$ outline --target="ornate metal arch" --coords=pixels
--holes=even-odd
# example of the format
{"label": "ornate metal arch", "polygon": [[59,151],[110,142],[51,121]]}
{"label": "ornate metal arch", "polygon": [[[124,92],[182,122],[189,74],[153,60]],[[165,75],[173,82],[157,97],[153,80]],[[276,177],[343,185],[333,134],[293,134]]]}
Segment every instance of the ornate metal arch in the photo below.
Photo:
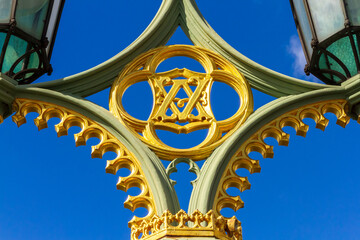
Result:
{"label": "ornate metal arch", "polygon": [[131,172],[129,176],[125,177],[120,177],[116,187],[120,190],[126,191],[132,187],[137,187],[141,189],[141,193],[137,196],[129,196],[124,204],[125,207],[133,211],[139,207],[145,207],[148,211],[148,215],[143,218],[134,217],[129,224],[138,224],[145,219],[150,219],[156,214],[160,214],[168,210],[175,213],[180,209],[175,191],[167,175],[164,167],[156,155],[154,154],[137,139],[130,134],[117,120],[117,119],[106,110],[90,102],[69,96],[66,96],[49,90],[33,88],[35,89],[23,89],[18,91],[13,105],[13,109],[15,113],[12,117],[14,122],[19,126],[26,123],[26,115],[30,112],[35,112],[40,115],[33,121],[39,130],[46,128],[48,120],[55,117],[60,119],[60,123],[54,126],[58,136],[62,136],[67,135],[68,129],[73,126],[77,126],[81,128],[80,132],[74,135],[76,146],[85,145],[88,139],[94,137],[98,138],[100,142],[92,148],[91,157],[101,158],[106,152],[110,151],[116,153],[117,157],[113,160],[107,161],[106,170],[107,173],[115,174],[120,168],[128,168]]}
{"label": "ornate metal arch", "polygon": [[[203,212],[213,209],[218,214],[222,208],[228,207],[236,211],[244,205],[239,196],[235,197],[231,197],[226,193],[226,189],[230,187],[237,187],[241,192],[250,188],[250,184],[246,178],[237,175],[235,171],[240,168],[245,168],[251,173],[260,172],[260,166],[259,161],[251,159],[248,154],[253,151],[259,152],[265,158],[272,158],[274,154],[272,146],[265,144],[264,138],[271,137],[278,141],[279,145],[287,145],[289,141],[289,135],[282,131],[283,126],[292,126],[296,131],[297,135],[304,136],[308,130],[308,126],[301,121],[305,118],[312,118],[316,123],[316,127],[323,130],[327,127],[328,121],[324,116],[325,113],[330,112],[334,113],[338,118],[337,123],[344,128],[348,123],[350,119],[350,115],[356,119],[360,119],[357,113],[352,113],[354,96],[347,86],[343,85],[342,87],[330,90],[326,89],[278,99],[258,109],[248,120],[241,129],[240,129],[221,146],[207,159],[208,163],[202,168],[197,184],[193,190],[191,197],[189,208],[189,212],[198,209]],[[352,84],[347,83],[356,89],[359,85],[358,79],[353,79]]]}
{"label": "ornate metal arch", "polygon": [[[205,233],[214,236],[224,236],[241,239],[241,228],[236,220],[215,219],[223,207],[230,207],[236,210],[244,205],[239,197],[229,197],[226,193],[226,188],[234,186],[243,191],[250,187],[248,180],[236,175],[236,168],[247,168],[251,173],[260,171],[259,162],[248,157],[249,152],[258,151],[265,157],[273,157],[272,147],[265,144],[263,140],[267,137],[274,137],[281,145],[286,145],[290,137],[280,129],[285,126],[293,126],[299,135],[306,135],[307,127],[301,120],[307,117],[314,119],[318,128],[325,129],[327,121],[322,114],[332,112],[337,115],[339,124],[345,127],[350,117],[357,118],[360,112],[360,79],[359,75],[339,86],[330,86],[312,83],[289,77],[266,68],[248,59],[225,42],[210,26],[201,14],[194,0],[163,0],[158,12],[144,32],[130,45],[114,57],[96,67],[69,77],[38,84],[18,86],[11,79],[0,75],[0,123],[15,110],[13,118],[18,125],[24,124],[27,112],[37,112],[40,116],[34,120],[39,129],[47,127],[47,121],[54,116],[62,120],[55,128],[59,136],[64,135],[71,126],[80,126],[83,130],[74,136],[78,145],[85,144],[88,138],[97,137],[101,140],[99,144],[93,147],[92,157],[100,157],[107,151],[115,151],[118,155],[117,159],[108,162],[107,172],[114,174],[121,167],[131,168],[132,172],[130,176],[119,180],[118,188],[124,190],[132,186],[142,187],[142,193],[137,197],[129,198],[125,206],[131,209],[141,206],[149,208],[149,215],[142,219],[135,218],[132,222],[132,239],[150,236],[149,232],[162,234],[159,224],[167,224],[168,229],[184,235],[188,234],[191,222]],[[188,214],[181,210],[172,183],[158,157],[128,131],[114,116],[104,109],[83,99],[112,85],[115,78],[124,67],[141,53],[166,44],[179,25],[194,44],[211,50],[226,58],[230,62],[244,75],[252,87],[270,95],[280,98],[264,106],[251,115],[245,123],[238,130],[213,152],[202,169],[192,194]],[[181,222],[184,229],[173,228],[173,222]],[[206,227],[200,226],[200,219],[208,224]],[[12,102],[15,107],[11,109]]]}

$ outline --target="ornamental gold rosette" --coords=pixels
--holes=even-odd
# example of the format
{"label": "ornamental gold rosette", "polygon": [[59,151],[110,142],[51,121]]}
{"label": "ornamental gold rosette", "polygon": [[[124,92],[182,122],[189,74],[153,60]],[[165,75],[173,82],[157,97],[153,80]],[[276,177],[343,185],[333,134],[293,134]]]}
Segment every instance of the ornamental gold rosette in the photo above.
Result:
{"label": "ornamental gold rosette", "polygon": [[[197,161],[209,156],[213,150],[241,126],[253,110],[253,100],[250,86],[241,73],[229,62],[214,52],[200,47],[187,45],[172,45],[151,50],[139,56],[127,65],[113,84],[110,95],[110,111],[161,158],[167,160],[172,160],[178,157],[187,157]],[[147,121],[136,119],[124,110],[122,99],[125,92],[132,85],[146,80],[152,89],[153,104],[151,113]],[[234,115],[227,119],[218,121],[212,112],[210,98],[213,82],[222,82],[233,88],[239,96],[240,106]],[[156,134],[157,129],[186,134],[201,129],[208,129],[208,133],[203,142],[193,148],[181,149],[171,147],[162,142]],[[169,58],[178,56],[189,57],[199,62],[205,68],[205,73],[194,72],[188,69],[175,69],[160,73],[156,71],[160,63]],[[181,98],[176,95],[183,89],[187,96],[186,98]]]}

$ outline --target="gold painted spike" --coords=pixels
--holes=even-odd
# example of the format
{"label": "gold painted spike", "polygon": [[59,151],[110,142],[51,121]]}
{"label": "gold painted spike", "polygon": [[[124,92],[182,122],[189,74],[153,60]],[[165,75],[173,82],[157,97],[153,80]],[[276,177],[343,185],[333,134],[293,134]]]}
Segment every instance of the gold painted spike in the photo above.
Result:
{"label": "gold painted spike", "polygon": [[309,126],[302,122],[302,119],[295,117],[290,113],[289,115],[285,117],[279,122],[281,130],[284,127],[291,127],[295,129],[296,130],[296,134],[303,137],[306,137],[307,131],[308,133]]}
{"label": "gold painted spike", "polygon": [[17,112],[16,114],[12,116],[12,119],[14,123],[17,123],[15,124],[19,127],[24,124],[26,123],[26,119],[25,117],[21,115]]}
{"label": "gold painted spike", "polygon": [[[81,118],[72,114],[68,114],[66,118],[62,118],[60,122],[59,123],[55,125],[55,131],[57,132],[57,136],[59,137],[63,136],[68,135],[68,131],[71,127],[75,126],[80,127],[81,130],[89,128],[88,123]],[[76,146],[84,145],[87,143],[85,142],[79,143],[77,138],[77,134],[75,134],[74,137]]]}
{"label": "gold painted spike", "polygon": [[275,139],[276,139],[279,144],[279,145],[284,146],[288,146],[289,140],[290,139],[290,135],[274,127],[270,127],[262,132],[262,140],[267,139],[265,138],[271,137]]}
{"label": "gold painted spike", "polygon": [[14,103],[13,110],[16,111],[12,118],[15,123],[19,126],[26,123],[26,115],[30,112],[36,112],[40,115],[34,120],[40,131],[46,126],[49,119],[55,117],[60,118],[60,123],[55,125],[55,129],[59,136],[67,135],[69,127],[77,126],[82,129],[79,133],[74,135],[76,146],[85,145],[87,140],[92,137],[97,137],[100,141],[99,145],[93,146],[92,156],[101,158],[106,152],[111,151],[117,153],[117,157],[113,160],[107,162],[106,172],[114,174],[121,168],[125,167],[131,170],[131,176],[119,181],[117,188],[125,191],[129,188],[134,187],[140,187],[141,193],[137,196],[130,196],[124,205],[133,211],[139,207],[143,207],[149,210],[148,215],[143,218],[134,217],[131,222],[138,223],[144,220],[150,220],[153,216],[155,212],[155,204],[154,199],[147,182],[141,169],[139,161],[135,157],[121,142],[103,127],[87,117],[69,109],[57,105],[36,100],[17,98]]}
{"label": "gold painted spike", "polygon": [[300,117],[302,121],[305,118],[310,118],[314,120],[316,124],[316,128],[320,129],[323,131],[324,131],[328,124],[329,120],[324,117],[320,112],[313,108],[307,108],[300,112]]}
{"label": "gold painted spike", "polygon": [[254,152],[259,152],[263,157],[264,158],[272,158],[274,154],[273,151],[273,146],[268,145],[262,142],[264,140],[259,140],[261,141],[253,141],[249,144],[245,150],[245,151],[247,155],[251,152],[256,151]]}
{"label": "gold painted spike", "polygon": [[227,178],[223,181],[224,188],[228,189],[227,188],[233,187],[237,188],[242,192],[246,190],[250,189],[251,185],[247,177],[235,177],[231,176]]}
{"label": "gold painted spike", "polygon": [[100,142],[103,142],[104,139],[103,138],[105,134],[101,130],[101,129],[96,128],[96,126],[91,127],[93,128],[84,129],[78,133],[76,134],[74,134],[75,142],[76,146],[86,145],[87,140],[88,140],[91,138],[96,138],[100,140]]}
{"label": "gold painted spike", "polygon": [[242,168],[248,169],[250,173],[260,172],[260,168],[258,161],[251,159],[248,155],[250,152],[255,151],[261,153],[264,158],[268,157],[273,158],[272,146],[269,146],[264,143],[264,139],[268,137],[272,137],[278,141],[279,145],[287,145],[289,141],[289,134],[283,132],[282,128],[286,126],[291,126],[296,130],[296,134],[305,137],[308,130],[308,125],[304,124],[302,120],[305,118],[310,118],[314,120],[317,128],[324,130],[328,124],[328,120],[324,116],[324,114],[330,112],[336,115],[338,119],[336,123],[341,126],[345,127],[349,122],[350,118],[346,113],[347,104],[346,100],[339,99],[341,100],[329,100],[307,105],[291,111],[282,115],[265,125],[256,132],[247,140],[243,143],[230,160],[221,178],[216,194],[216,198],[214,202],[213,208],[216,212],[216,214],[220,215],[220,211],[224,208],[231,208],[237,211],[239,207],[243,207],[243,203],[240,198],[234,197],[226,193],[226,190],[230,187],[237,187],[240,191],[245,190],[243,185],[239,184],[242,183],[244,178],[236,174],[236,170]]}
{"label": "gold painted spike", "polygon": [[147,195],[148,188],[146,186],[146,182],[144,178],[139,176],[134,172],[132,172],[129,176],[125,177],[119,177],[119,179],[117,184],[117,188],[126,192],[128,190],[133,187],[137,187],[143,190],[141,194],[142,195]]}
{"label": "gold painted spike", "polygon": [[132,172],[135,172],[135,169],[132,168],[134,167],[132,163],[131,156],[129,159],[129,157],[125,155],[123,156],[117,157],[116,159],[112,160],[108,160],[107,163],[105,170],[106,170],[106,173],[110,173],[115,175],[119,169],[124,168],[126,168]]}
{"label": "gold painted spike", "polygon": [[[121,73],[118,78],[113,84],[110,95],[110,111],[128,128],[145,143],[161,158],[167,160],[172,160],[176,158],[185,157],[195,160],[202,160],[209,156],[212,152],[218,146],[242,125],[253,110],[253,100],[250,86],[241,73],[229,62],[219,55],[209,50],[200,47],[187,45],[174,45],[153,49],[133,60]],[[154,101],[152,111],[147,121],[139,120],[129,115],[125,110],[122,103],[123,96],[127,88],[141,81],[147,81],[151,87]],[[234,89],[239,96],[240,106],[236,113],[227,120],[217,121],[212,111],[210,101],[211,89],[214,82],[220,82],[225,83]],[[208,129],[208,134],[201,144],[187,149],[179,149],[171,147],[163,143],[156,134],[157,129],[186,134],[203,129]],[[156,72],[157,67],[163,61],[174,56],[182,56],[191,58],[199,62],[205,68],[205,73],[196,72],[186,69],[175,69],[165,72]],[[187,97],[183,98],[178,97],[179,91],[184,91]]]}
{"label": "gold painted spike", "polygon": [[251,174],[254,173],[259,173],[261,170],[261,168],[258,160],[254,160],[249,158],[250,157],[237,157],[233,163],[232,174],[236,174],[236,170],[242,168],[247,169]]}
{"label": "gold painted spike", "polygon": [[122,150],[119,148],[118,141],[117,141],[113,139],[104,139],[98,144],[92,147],[91,157],[94,158],[102,158],[103,155],[108,152],[113,152],[117,154],[117,156],[121,155],[120,151]]}
{"label": "gold painted spike", "polygon": [[216,200],[216,205],[217,207],[216,212],[220,214],[220,211],[225,208],[229,208],[236,212],[237,211],[242,208],[244,207],[244,203],[242,199],[238,196],[229,196],[225,191],[220,199],[217,201]]}
{"label": "gold painted spike", "polygon": [[217,216],[212,210],[205,214],[202,213],[196,209],[192,214],[188,214],[183,210],[181,210],[174,215],[168,211],[164,212],[162,216],[155,215],[149,220],[144,220],[136,224],[132,224],[131,229],[131,240],[154,240],[161,239],[165,237],[173,238],[180,237],[199,237],[197,238],[206,237],[216,237],[217,239],[230,240],[242,240],[242,230],[241,223],[234,217],[227,219],[221,216]]}

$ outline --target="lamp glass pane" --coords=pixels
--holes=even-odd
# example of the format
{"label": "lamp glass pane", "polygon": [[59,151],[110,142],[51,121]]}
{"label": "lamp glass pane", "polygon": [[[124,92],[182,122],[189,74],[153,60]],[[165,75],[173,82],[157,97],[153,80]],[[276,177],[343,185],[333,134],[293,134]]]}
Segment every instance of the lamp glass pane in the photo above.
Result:
{"label": "lamp glass pane", "polygon": [[39,57],[37,53],[35,52],[31,54],[29,60],[27,68],[29,69],[33,68],[37,68],[41,67],[39,65]]}
{"label": "lamp glass pane", "polygon": [[344,28],[345,17],[344,16],[340,0],[308,0],[308,2],[312,18],[314,23],[315,29],[318,39],[320,42],[324,40],[340,30]]}
{"label": "lamp glass pane", "polygon": [[4,44],[7,33],[3,32],[0,32],[0,49],[2,49]]}
{"label": "lamp glass pane", "polygon": [[41,39],[46,18],[49,4],[49,0],[35,0],[31,1],[27,0],[18,0],[16,12],[16,16],[17,26],[24,31],[29,34],[38,39]]}
{"label": "lamp glass pane", "polygon": [[[331,69],[336,71],[340,73],[345,76],[346,76],[346,74],[342,67],[333,59],[331,58],[329,58],[329,64],[331,65]],[[341,81],[342,80],[338,77],[334,75],[332,75],[332,80],[336,82],[336,83],[340,83]]]}
{"label": "lamp glass pane", "polygon": [[333,54],[346,66],[349,71],[351,76],[357,74],[357,70],[355,60],[354,53],[353,53],[349,37],[344,37],[335,42],[328,47],[327,50]]}
{"label": "lamp glass pane", "polygon": [[0,23],[7,23],[11,20],[10,19],[12,4],[12,0],[0,0]]}
{"label": "lamp glass pane", "polygon": [[345,0],[346,7],[349,18],[352,25],[356,26],[360,26],[360,1],[358,0]]}
{"label": "lamp glass pane", "polygon": [[[13,65],[21,56],[25,54],[28,44],[27,42],[13,35],[10,38],[9,43],[6,50],[4,61],[3,65],[2,72],[6,72],[10,70],[10,69]],[[15,67],[14,72],[16,73],[22,70],[24,60],[23,60]]]}
{"label": "lamp glass pane", "polygon": [[[328,60],[325,55],[326,54],[321,54],[320,58],[319,59],[319,69],[329,69],[328,64]],[[330,81],[334,81],[334,79],[332,75],[328,73],[324,73],[322,72],[320,73]]]}
{"label": "lamp glass pane", "polygon": [[[27,69],[36,69],[40,67],[39,64],[39,57],[37,53],[35,52],[31,54],[29,58],[29,63],[28,61]],[[27,78],[32,77],[30,76],[34,75],[34,72],[32,72],[25,74],[25,76],[23,77]]]}
{"label": "lamp glass pane", "polygon": [[359,34],[354,34],[354,36],[353,34],[355,43],[356,49],[356,51],[359,57],[360,57],[360,53],[359,46],[360,45],[359,38]]}
{"label": "lamp glass pane", "polygon": [[54,40],[54,36],[56,28],[57,20],[59,16],[60,12],[59,13],[62,1],[63,3],[63,0],[54,0],[53,6],[52,9],[52,13],[50,18],[48,27],[46,35],[47,39],[48,37],[49,42],[48,46],[46,50],[47,51],[47,55],[49,55],[49,52]]}
{"label": "lamp glass pane", "polygon": [[303,40],[305,41],[304,44],[309,57],[312,53],[311,42],[312,38],[312,34],[307,16],[303,0],[294,0],[293,2],[298,20],[301,30]]}

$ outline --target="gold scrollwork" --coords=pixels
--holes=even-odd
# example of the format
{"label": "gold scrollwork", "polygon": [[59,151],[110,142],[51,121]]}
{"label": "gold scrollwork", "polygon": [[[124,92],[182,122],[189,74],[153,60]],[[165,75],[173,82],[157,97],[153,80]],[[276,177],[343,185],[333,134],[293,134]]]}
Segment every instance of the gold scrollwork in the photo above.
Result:
{"label": "gold scrollwork", "polygon": [[139,225],[132,225],[131,232],[131,240],[153,240],[160,239],[166,236],[169,237],[216,237],[217,239],[234,240],[242,240],[242,230],[241,223],[234,217],[226,219],[222,216],[216,216],[212,210],[205,214],[203,214],[197,210],[191,214],[187,214],[184,210],[181,210],[174,215],[167,211],[163,213],[161,217],[155,215],[150,219],[142,221]]}
{"label": "gold scrollwork", "polygon": [[126,177],[119,177],[117,185],[117,189],[125,191],[132,187],[137,187],[141,189],[141,193],[137,196],[129,196],[123,205],[132,211],[139,207],[145,207],[148,211],[148,215],[143,218],[134,217],[129,223],[130,228],[133,224],[137,224],[145,219],[151,219],[155,212],[155,205],[151,191],[145,178],[139,162],[131,152],[115,137],[103,127],[94,121],[76,112],[57,105],[36,100],[17,98],[13,104],[13,108],[16,113],[12,118],[15,123],[20,126],[26,122],[26,115],[31,112],[35,112],[40,115],[33,120],[39,130],[49,127],[47,125],[48,120],[55,117],[60,119],[59,123],[54,126],[57,133],[58,137],[67,135],[70,128],[74,126],[80,127],[81,131],[74,135],[76,146],[85,145],[88,139],[95,137],[101,141],[98,144],[92,147],[91,158],[101,158],[105,153],[110,151],[116,153],[117,157],[113,160],[107,160],[106,171],[108,173],[115,174],[120,168],[126,168],[131,171],[130,175]]}
{"label": "gold scrollwork", "polygon": [[[251,90],[249,85],[241,73],[228,61],[211,51],[197,46],[181,45],[172,45],[151,50],[132,61],[123,71],[113,84],[110,95],[110,110],[117,117],[144,142],[163,159],[170,160],[181,157],[186,157],[195,160],[200,160],[205,158],[237,129],[241,126],[253,110],[253,102]],[[151,86],[154,100],[152,111],[147,121],[137,119],[129,115],[125,110],[122,103],[122,98],[127,88],[134,84],[146,80]],[[240,106],[236,113],[228,119],[217,121],[211,109],[210,95],[212,85],[215,81],[226,83],[236,91],[240,99]],[[173,148],[163,143],[156,134],[155,129],[160,129],[177,133],[188,133],[202,129],[208,129],[208,134],[202,143],[192,148],[184,149]],[[182,56],[192,58],[200,63],[204,68],[206,73],[200,73],[185,69],[175,69],[160,73],[156,72],[158,65],[165,60],[177,56]],[[177,97],[178,92],[183,89],[188,97],[182,98]]]}
{"label": "gold scrollwork", "polygon": [[239,196],[231,196],[225,191],[232,186],[238,188],[241,192],[250,189],[250,184],[247,178],[238,175],[235,171],[241,168],[247,169],[251,174],[260,172],[260,165],[258,160],[254,160],[249,157],[249,153],[255,151],[260,153],[265,158],[273,158],[273,146],[267,145],[263,140],[270,136],[278,141],[279,145],[287,146],[289,142],[289,134],[285,133],[281,128],[288,126],[292,127],[296,130],[296,134],[305,137],[309,127],[302,120],[305,118],[310,118],[314,120],[317,128],[324,130],[328,124],[329,120],[324,117],[324,114],[329,112],[334,113],[337,117],[337,124],[344,127],[349,123],[350,117],[346,114],[347,100],[329,100],[303,106],[297,109],[284,114],[262,127],[247,140],[242,145],[236,152],[230,160],[222,176],[217,190],[213,208],[218,215],[223,208],[230,208],[236,211],[243,207],[244,203]]}

